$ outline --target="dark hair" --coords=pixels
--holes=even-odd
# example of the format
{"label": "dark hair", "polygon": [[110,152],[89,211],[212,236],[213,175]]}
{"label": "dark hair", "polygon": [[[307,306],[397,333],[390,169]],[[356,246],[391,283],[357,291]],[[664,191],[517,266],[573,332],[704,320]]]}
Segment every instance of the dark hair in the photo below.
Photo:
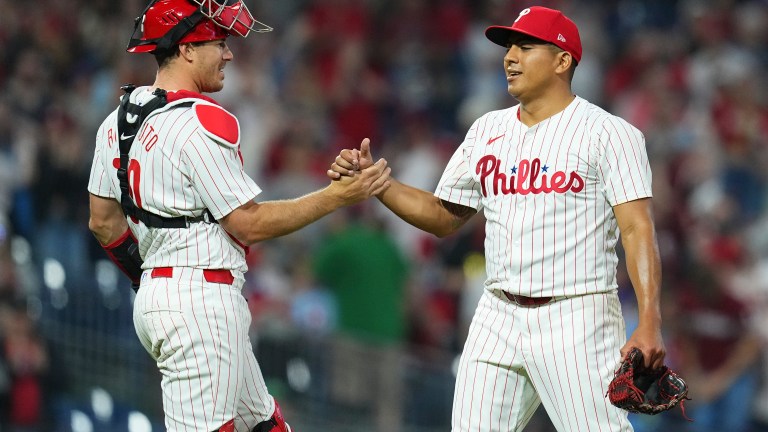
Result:
{"label": "dark hair", "polygon": [[[163,68],[165,66],[174,58],[180,56],[179,43],[167,50],[157,50],[153,53],[157,62],[159,68]],[[213,41],[199,41],[195,42],[188,42],[188,44],[195,47],[205,45]]]}
{"label": "dark hair", "polygon": [[168,65],[168,64],[173,58],[178,57],[180,53],[178,44],[174,46],[167,50],[156,50],[153,54],[157,63],[159,68],[162,68]]}

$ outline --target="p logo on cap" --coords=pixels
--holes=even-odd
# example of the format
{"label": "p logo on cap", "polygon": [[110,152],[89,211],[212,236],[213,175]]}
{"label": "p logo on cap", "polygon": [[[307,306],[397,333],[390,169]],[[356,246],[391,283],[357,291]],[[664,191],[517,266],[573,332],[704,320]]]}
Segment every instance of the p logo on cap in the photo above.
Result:
{"label": "p logo on cap", "polygon": [[513,33],[523,34],[555,45],[571,54],[578,63],[581,59],[582,47],[578,30],[574,22],[564,15],[561,11],[539,6],[534,6],[522,10],[511,26],[489,26],[484,33],[489,40],[501,46],[506,47]]}
{"label": "p logo on cap", "polygon": [[516,23],[518,21],[524,16],[530,13],[530,8],[526,8],[521,11],[517,18],[514,22]]}

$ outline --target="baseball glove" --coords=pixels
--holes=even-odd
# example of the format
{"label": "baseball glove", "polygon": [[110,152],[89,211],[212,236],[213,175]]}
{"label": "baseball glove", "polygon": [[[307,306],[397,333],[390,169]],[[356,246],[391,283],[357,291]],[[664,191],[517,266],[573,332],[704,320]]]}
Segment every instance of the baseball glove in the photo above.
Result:
{"label": "baseball glove", "polygon": [[688,386],[682,378],[666,366],[656,369],[645,368],[643,360],[643,353],[637,348],[633,348],[622,361],[608,387],[607,395],[612,404],[629,412],[654,415],[671,409],[679,404],[684,417],[689,420],[684,411],[684,401],[688,399]]}

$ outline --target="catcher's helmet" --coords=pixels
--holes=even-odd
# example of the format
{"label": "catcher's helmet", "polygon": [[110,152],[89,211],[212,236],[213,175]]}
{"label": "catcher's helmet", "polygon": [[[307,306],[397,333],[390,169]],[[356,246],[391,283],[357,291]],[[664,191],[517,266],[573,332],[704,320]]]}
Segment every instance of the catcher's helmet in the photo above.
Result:
{"label": "catcher's helmet", "polygon": [[128,52],[137,53],[165,51],[180,43],[200,42],[223,39],[230,35],[246,37],[250,31],[261,32],[270,32],[272,28],[254,19],[252,15],[242,0],[152,0],[139,17],[136,18],[134,30],[127,47]]}

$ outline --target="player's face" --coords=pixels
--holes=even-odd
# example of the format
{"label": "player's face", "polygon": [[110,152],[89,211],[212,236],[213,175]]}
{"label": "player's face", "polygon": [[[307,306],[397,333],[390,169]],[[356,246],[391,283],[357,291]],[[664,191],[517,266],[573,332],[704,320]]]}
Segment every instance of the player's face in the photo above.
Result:
{"label": "player's face", "polygon": [[559,63],[558,54],[563,51],[553,45],[539,40],[525,37],[517,37],[511,39],[508,45],[508,50],[504,58],[504,66],[507,79],[509,94],[524,103],[546,95],[547,89],[556,77],[555,70]]}
{"label": "player's face", "polygon": [[216,40],[195,45],[196,55],[196,59],[195,78],[200,92],[217,92],[223,89],[225,76],[224,71],[226,63],[233,59],[233,54],[224,40]]}

